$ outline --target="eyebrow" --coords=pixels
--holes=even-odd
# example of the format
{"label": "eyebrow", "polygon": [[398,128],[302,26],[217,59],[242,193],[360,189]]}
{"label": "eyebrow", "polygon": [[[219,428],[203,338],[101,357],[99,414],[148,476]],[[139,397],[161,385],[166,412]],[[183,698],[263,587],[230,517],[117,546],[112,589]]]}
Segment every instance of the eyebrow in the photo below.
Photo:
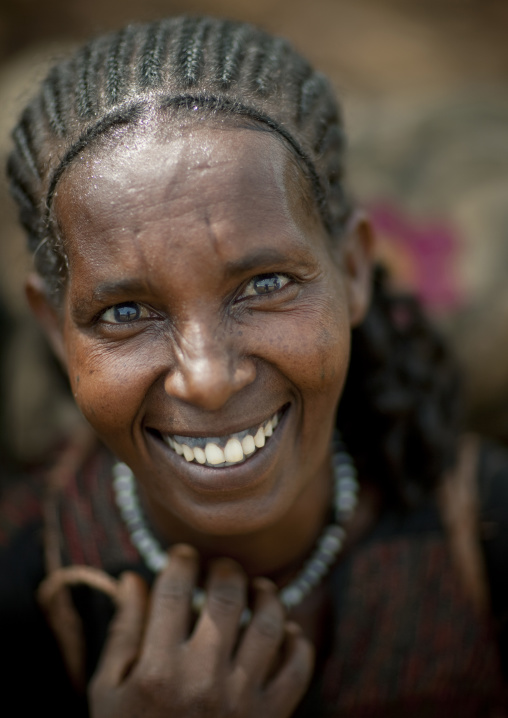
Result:
{"label": "eyebrow", "polygon": [[90,309],[90,305],[95,303],[104,304],[113,299],[117,299],[119,295],[126,294],[124,295],[146,293],[147,285],[134,278],[124,280],[106,281],[99,284],[95,287],[90,298],[77,300],[73,309],[73,314],[77,316],[86,314]]}
{"label": "eyebrow", "polygon": [[289,256],[286,252],[281,252],[274,248],[263,248],[252,252],[237,260],[225,262],[225,272],[227,276],[233,276],[255,270],[261,267],[282,264],[285,266],[292,265],[308,262],[309,258],[306,252],[297,250]]}
{"label": "eyebrow", "polygon": [[147,291],[146,283],[142,282],[135,278],[128,279],[102,282],[95,287],[92,294],[92,300],[94,301],[103,302],[116,295],[126,293],[126,294],[133,293],[139,294]]}

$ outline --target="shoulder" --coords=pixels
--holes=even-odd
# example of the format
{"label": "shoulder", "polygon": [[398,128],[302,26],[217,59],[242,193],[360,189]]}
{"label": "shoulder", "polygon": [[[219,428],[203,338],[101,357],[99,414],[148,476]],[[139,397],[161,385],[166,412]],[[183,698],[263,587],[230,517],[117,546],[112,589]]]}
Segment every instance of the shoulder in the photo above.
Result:
{"label": "shoulder", "polygon": [[75,694],[67,677],[58,647],[39,607],[36,597],[36,590],[45,573],[43,542],[43,514],[42,507],[45,483],[42,473],[32,472],[11,477],[4,484],[0,497],[0,631],[3,653],[8,658],[2,667],[2,704],[14,706],[18,715],[37,715],[42,707],[51,707],[51,714],[57,718],[70,715],[78,717],[88,715],[84,701]]}
{"label": "shoulder", "polygon": [[508,516],[508,448],[491,441],[482,441],[480,448],[478,460],[478,481],[479,493],[482,509],[482,513],[491,514],[493,518],[497,516]]}
{"label": "shoulder", "polygon": [[486,441],[481,444],[478,460],[478,491],[480,507],[480,533],[487,571],[494,615],[498,617],[506,612],[508,619],[508,448],[491,442]]}
{"label": "shoulder", "polygon": [[23,621],[35,612],[35,603],[34,592],[44,573],[42,538],[42,512],[43,480],[41,475],[35,472],[25,473],[19,472],[6,481],[0,494],[0,610],[3,632],[8,630],[13,621]]}
{"label": "shoulder", "polygon": [[42,505],[44,489],[44,480],[42,472],[34,471],[26,472],[18,471],[3,479],[0,494],[0,551],[8,546],[18,533],[28,525],[42,519]]}

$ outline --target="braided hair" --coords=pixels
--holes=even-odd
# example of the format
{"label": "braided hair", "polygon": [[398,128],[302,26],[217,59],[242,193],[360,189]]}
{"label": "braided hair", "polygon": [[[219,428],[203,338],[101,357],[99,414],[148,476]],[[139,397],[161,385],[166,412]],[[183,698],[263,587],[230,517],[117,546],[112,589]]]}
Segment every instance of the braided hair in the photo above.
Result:
{"label": "braided hair", "polygon": [[[7,165],[12,190],[37,268],[56,302],[66,277],[66,253],[50,220],[51,203],[63,172],[82,151],[111,131],[168,110],[193,114],[196,110],[256,123],[279,135],[294,154],[308,182],[324,225],[331,237],[340,237],[352,209],[343,182],[344,133],[339,109],[329,81],[294,50],[286,40],[272,36],[248,24],[205,17],[178,17],[142,25],[133,25],[91,41],[70,58],[53,67],[32,102],[25,109],[13,133],[14,147]],[[459,417],[455,371],[439,339],[430,328],[414,300],[393,298],[387,291],[382,273],[376,274],[372,307],[364,323],[353,332],[351,367],[336,421],[351,449],[365,471],[372,475],[396,501],[405,502],[416,492],[434,487],[442,474],[454,461]]]}

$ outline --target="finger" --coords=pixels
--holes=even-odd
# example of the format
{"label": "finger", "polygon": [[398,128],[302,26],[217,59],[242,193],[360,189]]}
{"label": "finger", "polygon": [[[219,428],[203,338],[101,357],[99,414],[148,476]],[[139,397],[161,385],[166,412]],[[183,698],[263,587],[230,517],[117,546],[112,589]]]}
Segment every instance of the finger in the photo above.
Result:
{"label": "finger", "polygon": [[246,604],[246,595],[247,583],[245,575],[236,562],[230,559],[224,558],[213,562],[208,576],[204,608],[196,626],[192,642],[199,647],[201,656],[209,666],[214,665],[216,661],[222,661],[229,660],[237,640],[241,616]]}
{"label": "finger", "polygon": [[296,707],[305,694],[311,681],[314,665],[314,650],[312,645],[304,636],[300,627],[294,623],[286,623],[285,630],[285,638],[282,663],[272,680],[268,683],[265,689],[265,705],[269,708],[266,715],[281,718],[285,718],[292,715]]}
{"label": "finger", "polygon": [[114,686],[119,685],[138,657],[142,640],[148,599],[148,590],[146,584],[141,577],[133,573],[124,573],[120,580],[118,590],[118,607],[109,629],[106,641],[95,676],[97,680]]}
{"label": "finger", "polygon": [[252,685],[262,685],[270,673],[284,637],[284,631],[285,619],[284,610],[278,598],[276,586],[268,579],[256,579],[254,585],[256,596],[251,620],[239,647],[235,661],[235,673],[249,677]]}
{"label": "finger", "polygon": [[171,548],[168,555],[168,563],[156,579],[152,591],[143,650],[143,654],[152,653],[167,655],[173,646],[180,644],[187,639],[191,617],[191,608],[192,596],[198,574],[199,564],[197,552],[191,546],[180,544]]}

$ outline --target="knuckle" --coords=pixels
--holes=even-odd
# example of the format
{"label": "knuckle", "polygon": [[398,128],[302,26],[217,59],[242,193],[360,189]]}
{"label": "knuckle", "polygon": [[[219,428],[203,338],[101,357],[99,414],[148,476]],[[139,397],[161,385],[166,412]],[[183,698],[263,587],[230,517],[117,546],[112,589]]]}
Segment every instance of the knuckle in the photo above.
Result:
{"label": "knuckle", "polygon": [[107,687],[103,678],[101,674],[97,674],[93,676],[88,685],[87,691],[90,702],[93,703],[99,701],[103,695]]}
{"label": "knuckle", "polygon": [[167,603],[179,603],[184,600],[189,600],[193,589],[193,586],[191,582],[182,578],[172,577],[159,586],[159,594],[161,599]]}
{"label": "knuckle", "polygon": [[231,686],[226,699],[222,708],[221,718],[243,718],[246,714],[246,706],[252,704],[252,697],[251,692],[246,685],[239,686]]}
{"label": "knuckle", "polygon": [[110,641],[117,643],[121,641],[128,634],[131,627],[128,621],[125,617],[115,617],[111,622],[108,628],[107,636]]}
{"label": "knuckle", "polygon": [[142,696],[146,696],[152,700],[156,697],[163,696],[171,687],[173,682],[170,672],[163,672],[159,662],[156,664],[148,663],[140,665],[132,677],[136,687],[137,692]]}
{"label": "knuckle", "polygon": [[206,679],[202,679],[191,687],[188,692],[186,702],[193,710],[198,715],[210,716],[213,715],[222,715],[222,704],[221,693],[217,683]]}
{"label": "knuckle", "polygon": [[272,641],[277,641],[281,640],[284,629],[284,612],[282,607],[278,601],[275,599],[265,602],[254,614],[253,621],[254,628],[262,637]]}
{"label": "knuckle", "polygon": [[288,680],[292,685],[300,687],[304,691],[312,675],[313,663],[312,652],[308,646],[302,646],[301,649],[294,653],[293,660],[289,663],[287,674]]}
{"label": "knuckle", "polygon": [[243,605],[243,591],[241,586],[232,584],[224,584],[215,587],[208,595],[208,602],[211,608],[222,614],[229,614],[238,612]]}
{"label": "knuckle", "polygon": [[255,616],[254,625],[257,631],[262,637],[271,641],[277,641],[281,639],[283,631],[283,619],[282,615],[273,611],[265,610],[260,612]]}

